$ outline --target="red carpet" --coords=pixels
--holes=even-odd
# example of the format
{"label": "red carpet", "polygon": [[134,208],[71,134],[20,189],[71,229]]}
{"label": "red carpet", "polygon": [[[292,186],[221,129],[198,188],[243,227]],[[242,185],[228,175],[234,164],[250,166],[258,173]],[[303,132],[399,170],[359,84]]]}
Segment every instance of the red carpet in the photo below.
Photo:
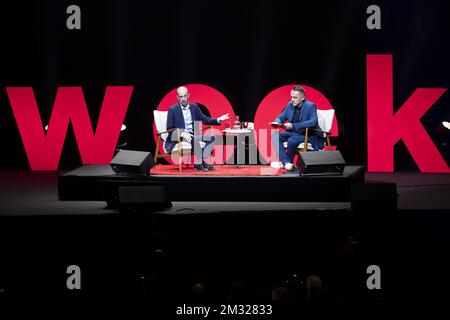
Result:
{"label": "red carpet", "polygon": [[154,167],[150,170],[151,175],[191,175],[214,176],[277,176],[282,175],[285,171],[285,169],[274,169],[267,165],[249,165],[245,166],[227,165],[216,165],[215,170],[206,172],[200,171],[196,171],[193,169],[193,165],[183,165],[181,173],[179,170],[179,166],[175,165],[168,164],[164,165],[159,164]]}

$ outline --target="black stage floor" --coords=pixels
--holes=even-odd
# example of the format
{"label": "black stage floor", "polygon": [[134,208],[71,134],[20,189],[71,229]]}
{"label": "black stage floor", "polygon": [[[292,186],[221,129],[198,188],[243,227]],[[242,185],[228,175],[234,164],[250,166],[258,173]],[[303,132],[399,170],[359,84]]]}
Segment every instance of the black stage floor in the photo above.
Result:
{"label": "black stage floor", "polygon": [[349,202],[351,183],[364,183],[364,166],[346,166],[342,175],[315,176],[300,176],[296,173],[291,173],[280,176],[209,176],[187,175],[157,175],[146,177],[131,176],[115,174],[109,165],[87,165],[60,175],[58,179],[58,192],[60,200],[107,200],[116,196],[118,187],[131,185],[142,186],[163,185],[167,196],[170,201],[222,201],[229,202],[233,201],[248,202]]}
{"label": "black stage floor", "polygon": [[[106,201],[98,198],[98,190],[94,190],[90,200],[81,201],[71,200],[59,201],[58,190],[62,187],[57,183],[64,175],[72,171],[33,172],[29,171],[14,171],[0,171],[0,216],[47,215],[98,215],[111,214],[112,210],[106,210]],[[412,210],[436,210],[436,212],[450,212],[450,174],[397,173],[369,173],[365,172],[365,184],[383,182],[396,183],[398,196],[398,209],[408,213]],[[163,211],[166,213],[173,214],[208,213],[227,212],[259,212],[263,213],[276,212],[296,212],[304,210],[350,209],[350,202],[301,201],[275,202],[268,198],[260,202],[238,201],[172,201],[173,206]],[[279,177],[279,180],[288,178],[286,177]]]}

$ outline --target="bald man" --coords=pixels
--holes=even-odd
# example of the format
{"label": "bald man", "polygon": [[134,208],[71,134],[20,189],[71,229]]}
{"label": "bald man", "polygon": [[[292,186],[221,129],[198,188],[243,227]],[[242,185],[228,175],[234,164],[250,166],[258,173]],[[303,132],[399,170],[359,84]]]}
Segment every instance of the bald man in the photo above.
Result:
{"label": "bald man", "polygon": [[[214,170],[213,166],[207,164],[204,160],[210,156],[215,139],[215,136],[201,135],[196,124],[201,121],[203,124],[210,125],[219,125],[223,121],[229,119],[229,113],[225,114],[218,118],[211,118],[203,114],[197,104],[188,102],[190,95],[188,89],[183,86],[178,88],[176,92],[178,103],[170,107],[168,111],[167,124],[167,130],[175,128],[179,128],[181,132],[181,138],[185,141],[191,144],[193,151],[194,149],[195,161],[194,170],[199,171],[199,170],[204,171]],[[169,153],[176,146],[178,139],[176,131],[172,131],[166,142],[165,148]],[[202,150],[199,142],[202,141],[206,144]]]}

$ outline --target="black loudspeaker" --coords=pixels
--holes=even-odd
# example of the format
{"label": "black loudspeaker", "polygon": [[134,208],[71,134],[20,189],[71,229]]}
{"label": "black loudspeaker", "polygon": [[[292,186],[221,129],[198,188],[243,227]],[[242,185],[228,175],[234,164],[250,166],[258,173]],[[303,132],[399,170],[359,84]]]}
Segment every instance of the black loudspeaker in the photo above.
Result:
{"label": "black loudspeaker", "polygon": [[155,165],[153,157],[151,153],[147,152],[127,150],[119,150],[119,151],[110,162],[112,169],[117,173],[127,175],[139,175],[148,176],[150,173],[150,169]]}
{"label": "black loudspeaker", "polygon": [[143,210],[161,210],[171,206],[171,202],[167,196],[164,185],[161,183],[157,183],[154,185],[119,186],[118,191],[119,211],[126,212],[132,210],[138,211]]}
{"label": "black loudspeaker", "polygon": [[299,170],[299,175],[341,175],[343,172],[345,166],[345,162],[340,152],[338,151],[315,151],[313,152],[300,152],[297,163]]}

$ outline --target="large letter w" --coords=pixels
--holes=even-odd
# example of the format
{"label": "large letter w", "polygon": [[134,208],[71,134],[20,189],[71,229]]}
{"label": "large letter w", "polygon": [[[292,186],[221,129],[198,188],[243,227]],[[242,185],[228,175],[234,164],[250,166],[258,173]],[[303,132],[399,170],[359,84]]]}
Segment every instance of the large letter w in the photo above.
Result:
{"label": "large letter w", "polygon": [[32,170],[56,170],[59,162],[69,123],[71,121],[83,164],[102,164],[109,163],[114,153],[120,131],[128,106],[133,88],[132,86],[118,86],[114,87],[107,87],[97,125],[94,135],[86,104],[81,87],[62,87],[58,89],[46,135],[43,126],[32,87],[10,87],[6,89],[30,165]]}

